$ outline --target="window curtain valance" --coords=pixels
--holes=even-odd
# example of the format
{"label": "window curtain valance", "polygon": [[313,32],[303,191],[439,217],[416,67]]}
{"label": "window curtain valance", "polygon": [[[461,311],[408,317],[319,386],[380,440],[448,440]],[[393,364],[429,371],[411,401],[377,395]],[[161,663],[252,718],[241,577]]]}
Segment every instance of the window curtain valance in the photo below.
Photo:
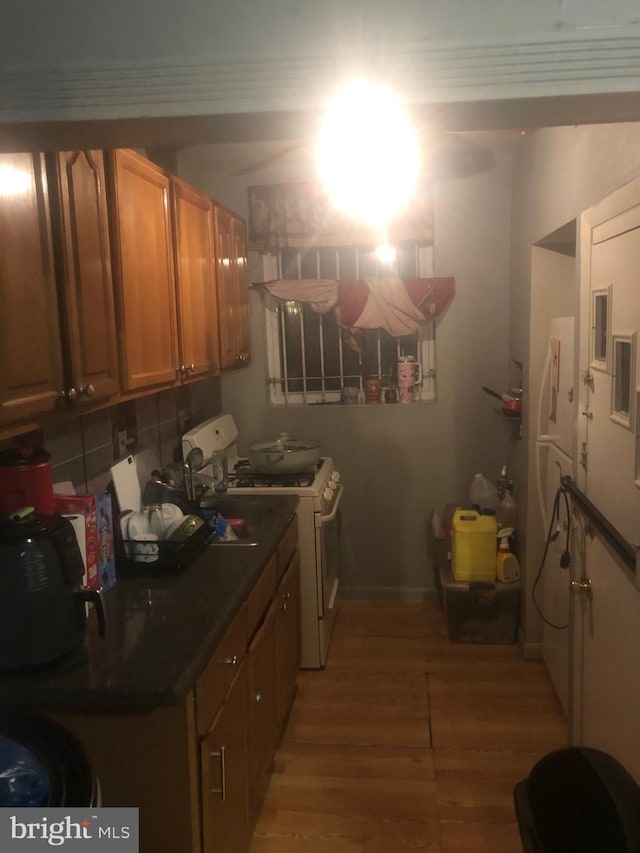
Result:
{"label": "window curtain valance", "polygon": [[314,312],[323,314],[332,311],[339,325],[352,330],[383,328],[391,337],[401,337],[415,332],[422,323],[437,319],[444,311],[455,295],[455,280],[451,277],[404,279],[389,276],[364,280],[343,281],[306,279],[298,280],[277,280],[257,285],[277,299],[307,302]]}
{"label": "window curtain valance", "polygon": [[248,249],[261,252],[289,248],[311,248],[377,245],[383,237],[391,244],[412,242],[425,246],[433,245],[433,211],[431,197],[423,197],[415,200],[388,224],[385,234],[354,219],[335,208],[320,184],[315,182],[297,182],[249,187],[249,228]]}

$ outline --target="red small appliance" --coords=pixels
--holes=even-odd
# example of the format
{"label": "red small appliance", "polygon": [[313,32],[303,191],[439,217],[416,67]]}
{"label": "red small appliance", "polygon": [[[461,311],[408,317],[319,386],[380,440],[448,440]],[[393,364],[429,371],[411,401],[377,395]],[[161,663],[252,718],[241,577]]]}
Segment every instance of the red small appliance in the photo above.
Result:
{"label": "red small appliance", "polygon": [[51,455],[47,451],[28,448],[11,448],[0,452],[0,515],[9,514],[23,507],[33,507],[38,514],[50,516],[54,514],[54,504]]}

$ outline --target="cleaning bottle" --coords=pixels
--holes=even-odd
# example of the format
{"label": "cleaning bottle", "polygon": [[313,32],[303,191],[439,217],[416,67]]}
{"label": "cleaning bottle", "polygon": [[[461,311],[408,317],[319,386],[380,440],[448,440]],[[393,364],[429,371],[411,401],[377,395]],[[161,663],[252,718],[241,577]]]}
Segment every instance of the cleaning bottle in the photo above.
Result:
{"label": "cleaning bottle", "polygon": [[513,532],[513,528],[506,527],[499,530],[498,535],[500,542],[497,554],[496,573],[498,581],[505,582],[517,581],[520,577],[520,572],[518,560],[510,550],[509,539]]}
{"label": "cleaning bottle", "polygon": [[515,529],[517,526],[517,517],[518,511],[517,504],[511,490],[512,488],[508,488],[499,503],[496,512],[496,518],[499,529],[508,527]]}

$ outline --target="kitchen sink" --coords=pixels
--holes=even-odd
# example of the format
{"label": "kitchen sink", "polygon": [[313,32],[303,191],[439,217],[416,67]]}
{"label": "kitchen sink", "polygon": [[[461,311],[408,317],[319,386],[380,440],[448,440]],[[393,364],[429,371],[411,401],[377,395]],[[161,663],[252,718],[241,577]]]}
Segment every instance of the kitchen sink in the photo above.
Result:
{"label": "kitchen sink", "polygon": [[241,498],[211,496],[202,497],[199,502],[200,511],[206,516],[217,510],[229,524],[236,537],[235,539],[226,540],[215,538],[211,538],[208,543],[208,547],[254,547],[258,545],[262,537],[262,532],[269,528],[273,508],[258,500],[249,500]]}

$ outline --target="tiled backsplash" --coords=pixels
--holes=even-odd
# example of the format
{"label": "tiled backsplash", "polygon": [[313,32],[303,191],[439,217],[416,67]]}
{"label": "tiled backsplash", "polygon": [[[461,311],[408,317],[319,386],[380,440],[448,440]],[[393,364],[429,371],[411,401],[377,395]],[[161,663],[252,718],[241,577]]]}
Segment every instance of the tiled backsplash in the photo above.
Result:
{"label": "tiled backsplash", "polygon": [[139,477],[143,484],[152,470],[174,461],[174,454],[180,445],[179,436],[193,425],[220,412],[220,381],[217,376],[195,384],[152,394],[121,404],[57,423],[46,425],[43,430],[0,442],[0,449],[17,444],[44,447],[52,456],[54,482],[71,481],[77,492],[99,493],[104,491],[111,477],[110,466],[128,452],[137,454]]}

